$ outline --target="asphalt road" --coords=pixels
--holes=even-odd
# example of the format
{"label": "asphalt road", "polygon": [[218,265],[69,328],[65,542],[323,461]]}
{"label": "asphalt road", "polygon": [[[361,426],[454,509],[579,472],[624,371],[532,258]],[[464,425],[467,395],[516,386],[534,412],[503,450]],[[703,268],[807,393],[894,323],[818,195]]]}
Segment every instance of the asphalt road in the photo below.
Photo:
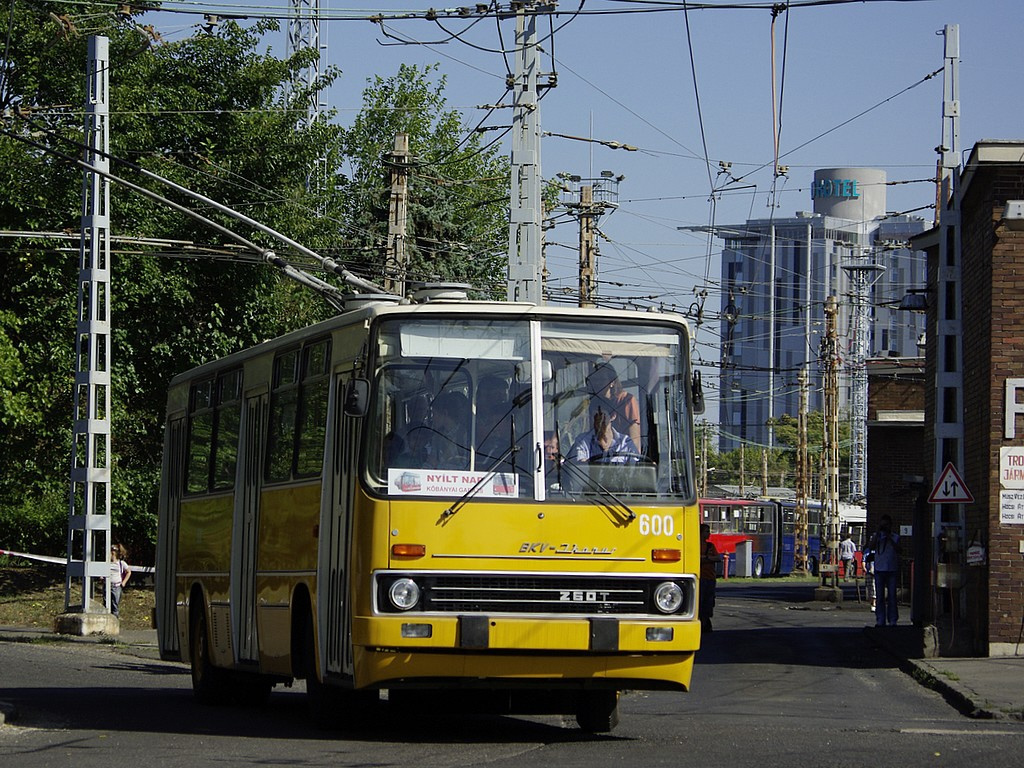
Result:
{"label": "asphalt road", "polygon": [[872,617],[863,605],[847,602],[840,608],[807,600],[807,587],[722,585],[713,632],[700,653],[690,694],[631,693],[622,697],[620,726],[609,736],[591,736],[578,731],[572,718],[532,717],[447,716],[444,712],[398,713],[383,707],[373,721],[347,733],[322,732],[308,721],[301,687],[276,689],[266,708],[207,708],[193,702],[187,667],[157,660],[154,652],[93,643],[0,643],[0,697],[16,704],[17,719],[0,729],[0,764],[6,767],[67,766],[148,766],[157,760],[161,768],[250,765],[413,766],[654,766],[877,765],[922,766],[978,764],[991,768],[1019,766],[1024,749],[1024,723],[972,721],[896,667],[896,660],[867,641],[862,630]]}

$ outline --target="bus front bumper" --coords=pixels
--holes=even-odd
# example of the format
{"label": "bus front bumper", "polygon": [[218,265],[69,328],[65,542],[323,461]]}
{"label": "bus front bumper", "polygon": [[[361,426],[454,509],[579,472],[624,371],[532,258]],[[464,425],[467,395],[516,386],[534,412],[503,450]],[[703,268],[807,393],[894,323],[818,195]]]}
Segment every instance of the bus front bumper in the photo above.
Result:
{"label": "bus front bumper", "polygon": [[410,614],[394,617],[357,618],[353,626],[356,687],[380,687],[426,679],[454,681],[516,681],[549,688],[564,685],[591,685],[599,681],[616,688],[685,690],[689,687],[694,653],[699,648],[700,626],[696,621],[668,621],[606,618],[580,619],[530,619],[487,616],[420,616]]}

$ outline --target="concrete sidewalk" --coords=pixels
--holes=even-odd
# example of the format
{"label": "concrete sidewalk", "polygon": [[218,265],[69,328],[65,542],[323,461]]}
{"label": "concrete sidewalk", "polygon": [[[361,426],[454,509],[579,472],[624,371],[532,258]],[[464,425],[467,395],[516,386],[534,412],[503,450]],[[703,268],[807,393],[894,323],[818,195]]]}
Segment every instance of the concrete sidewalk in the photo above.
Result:
{"label": "concrete sidewalk", "polygon": [[892,627],[865,627],[864,632],[866,640],[884,649],[900,660],[902,668],[919,682],[938,691],[964,714],[974,718],[1024,720],[1024,656],[1000,657],[923,657],[922,629],[908,625]]}

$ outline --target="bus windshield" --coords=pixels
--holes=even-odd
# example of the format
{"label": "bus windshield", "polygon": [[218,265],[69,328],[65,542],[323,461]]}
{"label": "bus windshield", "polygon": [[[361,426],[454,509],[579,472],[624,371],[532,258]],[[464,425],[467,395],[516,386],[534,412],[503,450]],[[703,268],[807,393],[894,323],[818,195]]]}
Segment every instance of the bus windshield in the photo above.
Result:
{"label": "bus windshield", "polygon": [[685,364],[686,341],[678,327],[560,320],[416,316],[382,320],[376,336],[374,367],[376,379],[372,424],[368,424],[368,475],[374,491],[390,496],[421,496],[529,499],[570,503],[605,496],[643,497],[647,503],[676,502],[693,496]]}

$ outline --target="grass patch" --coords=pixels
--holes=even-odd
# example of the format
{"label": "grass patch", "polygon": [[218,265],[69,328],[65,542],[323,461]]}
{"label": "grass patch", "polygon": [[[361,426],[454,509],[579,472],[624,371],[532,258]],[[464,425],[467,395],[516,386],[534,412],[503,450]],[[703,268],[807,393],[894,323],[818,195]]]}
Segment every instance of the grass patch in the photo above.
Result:
{"label": "grass patch", "polygon": [[[65,573],[63,567],[47,564],[22,565],[0,565],[0,626],[52,630],[54,617],[65,612]],[[151,614],[156,602],[153,587],[134,577],[123,591],[120,607],[120,628],[124,630],[151,629]]]}

